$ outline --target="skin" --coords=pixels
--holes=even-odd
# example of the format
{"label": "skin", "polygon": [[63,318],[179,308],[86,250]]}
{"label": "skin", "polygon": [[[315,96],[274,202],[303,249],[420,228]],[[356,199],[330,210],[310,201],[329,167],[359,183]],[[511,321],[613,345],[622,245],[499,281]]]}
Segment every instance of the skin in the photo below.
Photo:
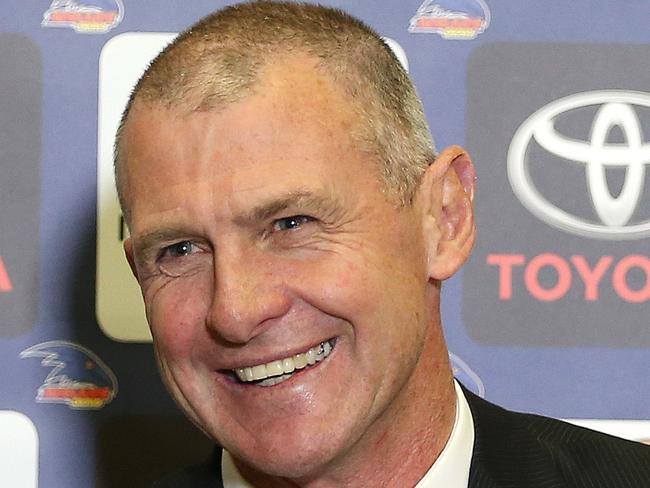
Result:
{"label": "skin", "polygon": [[[242,474],[257,486],[405,486],[416,484],[444,447],[455,418],[455,395],[439,315],[440,281],[452,275],[468,257],[475,235],[472,217],[473,169],[467,155],[457,146],[444,151],[424,176],[413,205],[400,208],[387,197],[374,162],[348,138],[355,121],[347,99],[328,77],[318,72],[310,59],[296,58],[263,71],[254,94],[218,111],[188,114],[136,101],[126,125],[122,149],[125,159],[126,198],[131,214],[131,236],[124,249],[140,284],[162,376],[175,399],[194,422],[232,454]],[[290,356],[334,337],[337,343],[329,358],[270,388],[235,382],[228,371]]]}

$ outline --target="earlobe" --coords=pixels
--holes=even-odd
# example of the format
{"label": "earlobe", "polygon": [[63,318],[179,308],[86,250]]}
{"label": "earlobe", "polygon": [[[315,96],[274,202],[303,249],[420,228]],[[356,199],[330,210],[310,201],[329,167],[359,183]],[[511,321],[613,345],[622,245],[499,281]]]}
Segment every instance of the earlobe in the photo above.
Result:
{"label": "earlobe", "polygon": [[423,189],[429,193],[429,207],[424,228],[426,234],[428,258],[428,272],[431,279],[438,280],[447,279],[460,269],[469,256],[474,243],[476,231],[474,221],[473,203],[476,175],[471,159],[463,149],[457,146],[451,146],[443,151],[428,170],[423,182]]}
{"label": "earlobe", "polygon": [[125,256],[127,260],[134,277],[138,280],[138,276],[133,253],[133,247],[132,242],[130,237],[127,237],[124,241],[123,245]]}

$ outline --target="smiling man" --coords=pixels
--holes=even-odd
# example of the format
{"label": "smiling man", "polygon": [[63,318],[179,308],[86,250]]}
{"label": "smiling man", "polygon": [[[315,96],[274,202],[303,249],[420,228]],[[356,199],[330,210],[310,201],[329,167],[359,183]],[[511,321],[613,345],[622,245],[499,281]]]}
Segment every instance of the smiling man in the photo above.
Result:
{"label": "smiling man", "polygon": [[[467,153],[455,146],[436,155],[414,86],[388,47],[364,24],[335,9],[284,2],[252,2],[218,11],[178,37],[150,66],[136,87],[125,111],[116,146],[116,174],[121,203],[132,234],[124,248],[141,288],[163,378],[176,401],[197,426],[221,446],[211,463],[176,475],[158,486],[353,487],[584,486],[552,484],[566,475],[560,461],[547,454],[545,431],[585,432],[548,419],[511,414],[477,399],[454,382],[441,327],[439,307],[441,282],[458,271],[470,253],[475,234],[473,219],[474,170]],[[532,459],[551,484],[528,484]],[[627,456],[641,459],[637,445],[620,441]],[[514,456],[524,463],[513,469]]]}

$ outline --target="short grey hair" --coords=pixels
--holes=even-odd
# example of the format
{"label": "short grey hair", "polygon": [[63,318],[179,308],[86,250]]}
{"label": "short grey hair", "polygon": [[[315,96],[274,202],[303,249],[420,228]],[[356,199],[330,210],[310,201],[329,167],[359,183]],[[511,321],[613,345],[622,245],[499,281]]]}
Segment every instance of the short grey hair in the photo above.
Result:
{"label": "short grey hair", "polygon": [[435,149],[420,99],[412,82],[392,50],[375,31],[359,20],[340,10],[317,5],[284,1],[257,0],[227,7],[206,17],[181,34],[156,57],[135,86],[122,117],[115,142],[115,172],[120,201],[128,222],[120,147],[123,132],[135,100],[186,112],[217,110],[250,95],[262,68],[274,60],[291,55],[306,55],[317,60],[319,69],[323,69],[349,97],[359,122],[353,136],[363,149],[370,151],[376,159],[387,192],[403,205],[411,202],[424,171],[435,159]]}

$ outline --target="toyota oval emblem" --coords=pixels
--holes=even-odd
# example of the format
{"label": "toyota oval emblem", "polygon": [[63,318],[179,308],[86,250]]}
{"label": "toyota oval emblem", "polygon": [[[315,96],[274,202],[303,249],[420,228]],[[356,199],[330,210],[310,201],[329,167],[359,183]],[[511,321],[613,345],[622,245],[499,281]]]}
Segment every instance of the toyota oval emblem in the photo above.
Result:
{"label": "toyota oval emblem", "polygon": [[[605,239],[636,239],[650,236],[650,219],[640,222],[629,222],[642,199],[646,176],[646,165],[650,164],[650,143],[644,141],[640,121],[634,107],[650,107],[650,93],[616,90],[601,90],[575,94],[552,102],[535,112],[523,122],[516,132],[510,144],[507,159],[508,178],[515,194],[526,208],[537,217],[546,223],[561,230],[586,237]],[[594,210],[600,222],[591,222],[574,215],[550,202],[532,182],[528,166],[528,149],[533,139],[543,149],[551,154],[584,167],[587,187]],[[590,140],[573,139],[556,130],[555,119],[561,114],[588,106],[596,106],[597,110],[591,126]],[[619,196],[613,197],[609,188],[605,170],[613,167],[625,168],[625,178]],[[624,135],[625,143],[607,142],[609,131],[617,126]]]}

